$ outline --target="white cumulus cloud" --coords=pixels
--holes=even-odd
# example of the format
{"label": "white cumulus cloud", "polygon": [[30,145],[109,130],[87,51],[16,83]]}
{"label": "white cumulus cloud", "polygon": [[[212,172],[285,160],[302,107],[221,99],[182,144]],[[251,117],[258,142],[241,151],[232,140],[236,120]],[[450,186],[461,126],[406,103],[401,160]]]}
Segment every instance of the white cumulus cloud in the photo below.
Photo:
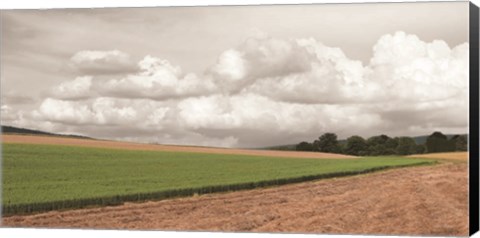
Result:
{"label": "white cumulus cloud", "polygon": [[99,85],[99,91],[103,94],[117,97],[134,98],[168,99],[178,97],[197,96],[215,90],[215,85],[208,79],[200,78],[193,74],[183,74],[180,67],[171,65],[168,61],[149,56],[146,56],[143,60],[139,62],[140,72],[136,74],[131,74],[119,79],[111,79]]}
{"label": "white cumulus cloud", "polygon": [[57,86],[52,89],[52,96],[62,99],[85,99],[91,97],[93,92],[92,89],[92,76],[82,76],[78,77],[71,81],[66,81],[61,83]]}
{"label": "white cumulus cloud", "polygon": [[452,49],[443,41],[423,42],[414,35],[408,35],[403,32],[398,32],[392,35],[386,35],[380,38],[374,48],[374,55],[368,68],[369,73],[364,80],[379,85],[378,99],[417,102],[440,100],[455,97],[467,97],[468,83],[468,69],[469,65],[468,52],[468,44],[464,44],[457,46]]}
{"label": "white cumulus cloud", "polygon": [[[33,113],[24,113],[22,123],[26,123],[28,118],[50,123],[44,127],[107,138],[164,143],[251,147],[294,143],[304,140],[311,140],[328,131],[337,133],[342,137],[358,134],[364,136],[379,134],[402,135],[422,135],[438,129],[448,133],[466,132],[468,107],[468,43],[452,47],[440,40],[426,42],[413,35],[402,32],[383,35],[373,47],[373,56],[367,64],[349,58],[341,49],[325,45],[313,38],[297,39],[276,39],[263,34],[248,39],[238,46],[227,50],[220,54],[216,62],[201,74],[183,72],[181,68],[157,57],[145,56],[137,65],[137,71],[106,77],[84,76],[63,83],[52,89],[52,96],[45,99]],[[103,53],[87,51],[71,59],[81,64],[88,62],[103,67],[105,62],[124,61],[129,58],[119,53]],[[2,106],[2,120],[3,112],[11,109]]]}

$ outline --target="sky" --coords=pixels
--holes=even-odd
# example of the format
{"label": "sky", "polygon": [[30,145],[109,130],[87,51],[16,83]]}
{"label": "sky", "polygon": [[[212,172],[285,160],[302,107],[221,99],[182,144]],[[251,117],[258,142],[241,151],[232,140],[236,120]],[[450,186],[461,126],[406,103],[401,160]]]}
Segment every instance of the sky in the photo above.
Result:
{"label": "sky", "polygon": [[1,124],[60,133],[77,134],[100,138],[151,143],[235,147],[258,147],[311,141],[326,132],[335,132],[342,139],[355,134],[365,137],[381,134],[396,136],[426,135],[438,130],[447,133],[468,133],[468,2],[424,3],[330,4],[274,6],[125,8],[42,10],[1,10]]}

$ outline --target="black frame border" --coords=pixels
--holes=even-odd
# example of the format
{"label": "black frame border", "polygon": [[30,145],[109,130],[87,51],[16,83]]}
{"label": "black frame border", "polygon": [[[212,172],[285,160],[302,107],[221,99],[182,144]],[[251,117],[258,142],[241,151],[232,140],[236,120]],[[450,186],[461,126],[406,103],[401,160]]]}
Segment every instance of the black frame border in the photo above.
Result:
{"label": "black frame border", "polygon": [[479,231],[479,175],[480,171],[479,162],[479,8],[470,1],[469,10],[469,34],[470,68],[469,66],[470,73],[469,77],[470,82],[469,90],[470,94],[469,129],[469,234],[472,235]]}

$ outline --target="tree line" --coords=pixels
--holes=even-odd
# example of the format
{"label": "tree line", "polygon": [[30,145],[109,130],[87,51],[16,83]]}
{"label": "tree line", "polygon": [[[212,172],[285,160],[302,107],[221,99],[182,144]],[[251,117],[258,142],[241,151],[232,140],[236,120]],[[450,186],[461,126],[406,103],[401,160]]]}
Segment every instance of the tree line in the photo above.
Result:
{"label": "tree line", "polygon": [[448,152],[459,151],[467,151],[468,147],[467,145],[468,141],[467,135],[455,135],[449,138],[442,133],[437,131],[428,136],[425,143],[421,144],[417,144],[414,138],[410,137],[391,137],[382,134],[365,139],[357,135],[352,136],[343,141],[339,141],[335,133],[325,133],[311,143],[304,141],[296,145],[296,151],[308,151],[334,153],[362,156],[399,155],[406,155],[428,153]]}

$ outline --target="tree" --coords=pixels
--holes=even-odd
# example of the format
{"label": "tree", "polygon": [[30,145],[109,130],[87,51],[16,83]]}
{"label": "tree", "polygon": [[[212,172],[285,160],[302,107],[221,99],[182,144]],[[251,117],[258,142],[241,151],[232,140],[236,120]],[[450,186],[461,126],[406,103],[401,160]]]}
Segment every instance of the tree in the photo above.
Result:
{"label": "tree", "polygon": [[367,142],[369,155],[383,155],[394,154],[395,152],[394,148],[395,149],[397,145],[396,142],[393,146],[392,143],[391,145],[392,139],[386,135],[380,135],[378,136],[374,136],[367,139]]}
{"label": "tree", "polygon": [[468,149],[468,139],[467,135],[454,135],[450,140],[452,145],[454,145],[455,151],[467,151]]}
{"label": "tree", "polygon": [[[368,148],[368,154],[374,156],[384,155],[388,154],[387,151],[387,150],[384,144],[376,144],[372,145],[369,145]],[[368,145],[368,140],[367,143]]]}
{"label": "tree", "polygon": [[390,137],[387,136],[387,135],[381,134],[383,135],[373,136],[367,139],[367,143],[370,145],[371,144],[375,145],[378,144],[385,144]]}
{"label": "tree", "polygon": [[415,154],[421,154],[425,153],[426,149],[425,145],[416,145],[415,152]]}
{"label": "tree", "polygon": [[337,139],[337,135],[334,133],[324,133],[323,135],[319,137],[319,139],[314,141],[313,145],[313,149],[318,151],[332,153],[340,153],[341,149],[339,143]]}
{"label": "tree", "polygon": [[414,139],[413,139],[409,137],[399,137],[398,140],[398,144],[396,149],[396,153],[400,155],[408,155],[416,153],[417,146]]}
{"label": "tree", "polygon": [[348,138],[345,146],[344,151],[346,154],[355,155],[359,155],[363,156],[364,155],[368,155],[368,146],[366,140],[359,136],[352,136]]}
{"label": "tree", "polygon": [[296,150],[299,151],[313,151],[313,145],[310,143],[303,141],[304,142],[300,142],[297,146],[296,144]]}
{"label": "tree", "polygon": [[386,149],[387,147],[388,154],[395,154],[395,151],[398,145],[398,138],[389,138],[385,143]]}
{"label": "tree", "polygon": [[428,154],[429,153],[444,152],[454,151],[455,149],[455,145],[453,141],[448,141],[447,136],[437,131],[428,136],[425,144],[427,149]]}

